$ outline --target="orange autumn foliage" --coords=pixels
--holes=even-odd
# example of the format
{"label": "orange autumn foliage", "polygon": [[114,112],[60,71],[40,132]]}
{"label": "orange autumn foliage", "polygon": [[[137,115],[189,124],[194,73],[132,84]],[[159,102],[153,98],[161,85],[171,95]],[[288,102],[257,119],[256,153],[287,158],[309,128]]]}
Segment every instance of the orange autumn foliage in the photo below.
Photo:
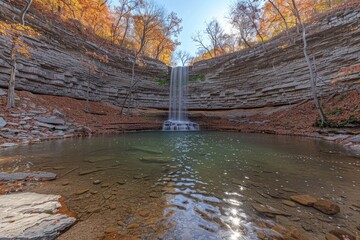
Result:
{"label": "orange autumn foliage", "polygon": [[31,48],[31,46],[24,40],[24,36],[31,37],[36,37],[40,36],[40,34],[32,28],[28,26],[23,25],[16,23],[11,23],[0,21],[0,35],[2,35],[9,40],[4,44],[9,48],[15,47],[17,53],[21,54],[27,58],[31,58],[30,52]]}
{"label": "orange autumn foliage", "polygon": [[[115,33],[114,30],[118,23],[118,18],[116,14],[116,8],[110,7],[110,1],[104,0],[34,0],[34,8],[39,12],[44,12],[48,15],[58,16],[63,22],[70,23],[78,29],[82,30],[83,29],[90,33],[87,35],[95,35],[106,41],[115,45],[120,45],[119,42],[125,42],[122,46],[134,52],[138,45],[136,36],[129,34],[126,35],[126,39],[121,39],[122,33],[128,28],[133,29],[137,23],[134,20],[136,16],[131,13],[126,13],[126,18],[129,18],[132,26],[119,26],[123,29],[117,29]],[[172,40],[172,36],[168,36],[161,27],[159,27],[150,33],[146,48],[147,51],[141,52],[145,56],[158,59],[170,65],[171,60],[171,56],[176,46],[176,41]],[[160,46],[162,47],[161,52],[155,50]],[[160,41],[165,44],[159,44]]]}

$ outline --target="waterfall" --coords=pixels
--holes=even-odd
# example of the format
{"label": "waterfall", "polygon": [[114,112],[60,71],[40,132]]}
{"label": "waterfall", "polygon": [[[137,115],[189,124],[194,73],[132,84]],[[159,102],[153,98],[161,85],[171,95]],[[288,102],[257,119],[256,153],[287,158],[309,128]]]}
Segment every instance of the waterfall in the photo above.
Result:
{"label": "waterfall", "polygon": [[187,117],[187,105],[186,107],[187,99],[187,85],[189,77],[189,67],[173,67],[171,73],[170,90],[169,97],[170,101],[169,102],[169,113],[168,120],[164,122],[163,127],[163,131],[194,131],[199,130],[199,124],[189,121]]}

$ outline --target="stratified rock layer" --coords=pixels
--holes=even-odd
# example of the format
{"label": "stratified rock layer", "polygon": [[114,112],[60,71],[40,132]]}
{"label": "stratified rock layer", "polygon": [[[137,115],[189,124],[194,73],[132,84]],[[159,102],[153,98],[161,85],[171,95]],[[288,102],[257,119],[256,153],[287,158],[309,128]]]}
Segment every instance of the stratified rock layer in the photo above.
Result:
{"label": "stratified rock layer", "polygon": [[[295,43],[289,41],[284,37],[279,37],[256,47],[213,59],[198,62],[194,64],[191,74],[196,78],[206,77],[204,81],[197,81],[191,84],[189,90],[189,109],[229,109],[287,105],[311,99],[310,81],[309,71],[303,53],[303,44],[301,36],[297,34]],[[359,85],[360,73],[350,68],[357,69],[360,65],[360,30],[359,25],[360,7],[351,9],[341,10],[319,19],[317,23],[307,28],[309,46],[308,50],[316,68],[318,78],[319,95],[328,96],[335,92],[353,88]]]}
{"label": "stratified rock layer", "polygon": [[[311,99],[311,95],[308,67],[303,55],[303,45],[301,34],[294,34],[291,41],[283,36],[279,36],[265,43],[249,49],[213,59],[195,63],[190,74],[201,81],[191,82],[189,86],[188,110],[202,110],[252,108],[287,105]],[[28,23],[41,31],[42,37],[25,39],[32,47],[32,59],[28,60],[19,56],[16,83],[16,88],[42,94],[65,96],[82,99],[86,99],[89,86],[89,99],[108,102],[122,106],[127,95],[131,79],[132,56],[115,48],[111,50],[103,48],[92,42],[84,40],[80,36],[56,26],[52,27],[39,17],[29,18]],[[360,29],[357,22],[360,17],[360,7],[352,7],[324,15],[315,21],[314,25],[307,26],[309,53],[317,71],[319,95],[328,96],[334,93],[356,88],[360,78],[358,69],[360,60]],[[142,63],[136,65],[135,74],[132,107],[168,109],[169,85],[160,84],[168,79],[168,67],[159,61],[148,59],[142,59]],[[0,58],[0,87],[7,87],[11,68]],[[4,18],[10,19],[14,15],[18,15],[19,10],[11,9],[3,0],[0,4]],[[88,57],[83,49],[109,57],[109,63],[102,63]],[[98,67],[97,73],[91,73],[85,64],[90,60]],[[8,56],[10,50],[0,47],[0,51],[4,51]],[[0,36],[0,43],[8,41]]]}
{"label": "stratified rock layer", "polygon": [[5,240],[9,239],[44,239],[42,240],[54,239],[63,231],[75,223],[76,219],[62,214],[56,214],[57,210],[61,207],[59,200],[60,196],[56,195],[48,195],[33,193],[17,193],[19,194],[1,195],[0,198],[0,238]]}
{"label": "stratified rock layer", "polygon": [[[117,49],[111,50],[103,48],[94,43],[81,38],[81,34],[70,32],[57,26],[51,26],[39,16],[35,17],[30,13],[26,24],[36,28],[42,35],[37,38],[25,38],[26,42],[32,47],[31,60],[26,59],[19,55],[16,80],[16,89],[30,91],[34,93],[71,97],[85,100],[88,96],[87,92],[89,86],[89,100],[104,101],[118,105],[122,105],[127,95],[132,75],[132,55]],[[157,81],[165,79],[168,73],[168,67],[160,61],[146,58],[139,61],[135,68],[135,76],[134,83],[138,83],[133,88],[133,104],[142,107],[168,107],[168,86],[163,86]],[[7,87],[10,74],[10,67],[0,58],[0,87]],[[0,2],[1,13],[0,20],[11,18],[19,13],[19,9],[12,8],[4,1]],[[109,62],[105,64],[89,57],[86,51],[108,56]],[[8,53],[10,49],[3,49],[3,43],[9,41],[0,35],[0,50]],[[97,68],[96,74],[89,71],[87,64],[90,60]]]}

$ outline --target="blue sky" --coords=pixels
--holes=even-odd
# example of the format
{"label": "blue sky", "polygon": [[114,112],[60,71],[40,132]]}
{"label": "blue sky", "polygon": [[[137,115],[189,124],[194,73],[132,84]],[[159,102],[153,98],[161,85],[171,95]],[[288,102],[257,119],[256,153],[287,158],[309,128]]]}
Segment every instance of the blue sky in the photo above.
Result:
{"label": "blue sky", "polygon": [[222,25],[225,29],[229,31],[230,27],[225,18],[226,13],[227,14],[229,5],[235,0],[153,0],[161,6],[163,6],[168,13],[172,11],[176,12],[179,17],[183,19],[182,24],[183,30],[179,37],[181,44],[177,49],[184,50],[195,56],[197,49],[195,43],[191,39],[191,37],[196,31],[205,29],[205,21],[209,22],[212,18],[216,18]]}

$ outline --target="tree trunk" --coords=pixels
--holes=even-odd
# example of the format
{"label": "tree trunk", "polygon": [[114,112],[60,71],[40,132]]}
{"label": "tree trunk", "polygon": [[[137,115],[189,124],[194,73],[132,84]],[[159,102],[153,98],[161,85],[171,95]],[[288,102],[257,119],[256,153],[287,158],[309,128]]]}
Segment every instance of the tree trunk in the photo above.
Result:
{"label": "tree trunk", "polygon": [[25,8],[21,11],[20,16],[20,20],[22,25],[25,25],[25,16],[31,5],[33,0],[27,0],[26,3],[26,4]]}
{"label": "tree trunk", "polygon": [[286,19],[283,14],[282,14],[280,10],[275,4],[272,0],[268,0],[274,8],[279,14],[283,20],[284,23],[286,28],[286,34],[289,39],[290,39],[289,30],[289,29]]}
{"label": "tree trunk", "polygon": [[122,115],[124,111],[125,106],[128,99],[129,99],[128,110],[131,108],[132,100],[132,90],[134,86],[137,82],[134,84],[135,73],[135,69],[136,61],[137,57],[136,56],[133,60],[132,67],[132,74],[131,81],[129,87],[129,89],[127,95],[126,95],[121,108],[120,113]]}
{"label": "tree trunk", "polygon": [[[88,111],[90,111],[89,102],[90,88],[90,78],[88,78],[87,83],[87,91],[86,104],[85,109]],[[89,74],[90,76],[90,71]]]}
{"label": "tree trunk", "polygon": [[326,120],[325,114],[324,113],[317,95],[317,91],[316,82],[315,76],[312,63],[307,52],[307,46],[306,29],[304,24],[301,19],[300,15],[296,6],[295,0],[292,0],[296,15],[298,19],[299,23],[302,28],[302,36],[304,45],[303,50],[304,56],[308,66],[310,75],[310,81],[312,92],[312,94],[315,105],[319,112],[321,121],[321,126],[323,126]]}
{"label": "tree trunk", "polygon": [[15,108],[15,86],[16,68],[16,49],[17,47],[13,40],[13,44],[11,48],[11,70],[9,82],[8,87],[7,106],[8,109],[13,108]]}

